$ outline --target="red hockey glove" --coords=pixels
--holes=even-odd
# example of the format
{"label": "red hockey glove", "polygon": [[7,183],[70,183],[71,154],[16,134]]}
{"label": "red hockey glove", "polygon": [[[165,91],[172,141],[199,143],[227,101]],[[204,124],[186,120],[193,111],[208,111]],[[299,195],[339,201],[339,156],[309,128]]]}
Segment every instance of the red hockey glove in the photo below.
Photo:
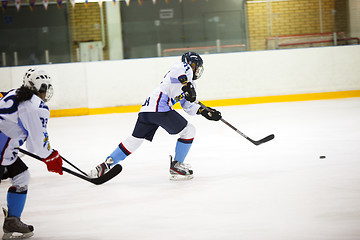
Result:
{"label": "red hockey glove", "polygon": [[58,152],[59,151],[53,150],[53,152],[46,158],[42,159],[42,160],[47,166],[47,168],[49,172],[53,172],[57,173],[61,175],[63,175],[62,164],[62,159]]}

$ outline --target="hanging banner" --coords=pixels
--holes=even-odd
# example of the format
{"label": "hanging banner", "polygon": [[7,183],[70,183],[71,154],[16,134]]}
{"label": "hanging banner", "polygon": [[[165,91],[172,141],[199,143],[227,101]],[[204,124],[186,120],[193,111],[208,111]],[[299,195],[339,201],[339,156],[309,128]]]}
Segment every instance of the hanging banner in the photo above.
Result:
{"label": "hanging banner", "polygon": [[72,7],[75,7],[75,0],[70,0]]}
{"label": "hanging banner", "polygon": [[129,6],[130,2],[130,0],[125,0],[127,6]]}
{"label": "hanging banner", "polygon": [[101,9],[103,2],[103,0],[98,0],[98,3]]}
{"label": "hanging banner", "polygon": [[6,12],[7,7],[8,3],[8,1],[6,1],[2,0],[1,2],[1,6],[4,12]]}
{"label": "hanging banner", "polygon": [[46,11],[48,8],[49,0],[43,0],[43,4]]}
{"label": "hanging banner", "polygon": [[141,6],[143,2],[143,0],[138,0],[139,5]]}
{"label": "hanging banner", "polygon": [[21,5],[22,0],[15,0],[15,5],[18,12],[19,12]]}
{"label": "hanging banner", "polygon": [[84,5],[85,3],[85,7],[88,7],[89,3],[89,1],[87,0],[85,0]]}
{"label": "hanging banner", "polygon": [[113,0],[113,4],[116,5],[116,0]]}
{"label": "hanging banner", "polygon": [[57,5],[59,9],[61,9],[63,0],[57,0]]}
{"label": "hanging banner", "polygon": [[32,12],[34,9],[34,5],[35,7],[36,0],[28,0],[29,4],[29,7]]}
{"label": "hanging banner", "polygon": [[152,0],[154,5],[155,3],[156,5],[156,0]]}

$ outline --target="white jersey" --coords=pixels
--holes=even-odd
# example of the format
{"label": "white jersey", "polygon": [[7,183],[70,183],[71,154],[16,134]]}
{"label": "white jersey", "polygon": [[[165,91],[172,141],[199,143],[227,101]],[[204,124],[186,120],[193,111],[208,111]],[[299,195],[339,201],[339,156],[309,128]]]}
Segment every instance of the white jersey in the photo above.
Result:
{"label": "white jersey", "polygon": [[193,71],[191,67],[187,63],[183,62],[179,62],[174,64],[170,70],[165,76],[163,80],[157,88],[153,90],[153,91],[142,106],[139,112],[166,112],[172,110],[175,103],[180,102],[181,105],[184,111],[191,115],[195,115],[198,109],[199,109],[199,105],[190,102],[185,100],[184,94],[182,90],[183,84],[179,81],[186,76],[187,82],[191,82],[196,90],[196,87],[192,79],[193,75]]}
{"label": "white jersey", "polygon": [[33,95],[31,99],[20,103],[19,102],[15,94],[16,90],[12,90],[5,94],[0,100],[0,161],[1,165],[7,166],[12,164],[17,159],[18,151],[16,148],[20,147],[26,140],[26,146],[29,151],[36,154],[42,158],[46,158],[52,153],[52,149],[48,140],[47,123],[50,116],[49,108],[45,104],[38,96]]}

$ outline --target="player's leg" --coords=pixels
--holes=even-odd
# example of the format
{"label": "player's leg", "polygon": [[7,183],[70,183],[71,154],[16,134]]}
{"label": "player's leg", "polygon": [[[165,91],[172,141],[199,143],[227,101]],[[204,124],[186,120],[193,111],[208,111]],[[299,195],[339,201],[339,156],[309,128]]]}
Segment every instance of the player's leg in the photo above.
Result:
{"label": "player's leg", "polygon": [[179,133],[180,138],[178,138],[175,149],[175,155],[174,160],[179,162],[182,163],[183,163],[192,145],[195,135],[195,128],[192,124],[188,123],[184,129]]}
{"label": "player's leg", "polygon": [[106,158],[105,162],[102,163],[98,165],[88,174],[89,176],[94,178],[99,177],[103,175],[108,171],[109,171],[111,167],[123,160],[137,149],[139,148],[143,141],[143,139],[134,137],[135,136],[130,136],[127,138],[117,146],[113,152]]}
{"label": "player's leg", "polygon": [[6,166],[4,170],[4,174],[3,178],[11,178],[11,186],[8,190],[7,197],[7,202],[8,210],[3,209],[5,217],[3,228],[4,234],[3,239],[11,239],[14,232],[22,234],[22,237],[29,237],[33,235],[34,226],[24,224],[20,219],[22,213],[25,205],[27,195],[27,191],[30,180],[30,174],[25,165],[19,157],[12,165]]}
{"label": "player's leg", "polygon": [[[192,145],[193,140],[195,136],[195,128],[192,124],[188,123],[186,119],[176,111],[173,110],[165,113],[159,113],[155,115],[152,120],[155,119],[157,124],[163,128],[170,134],[179,134],[180,137],[177,141],[175,149],[175,156],[174,160],[170,159],[170,171],[171,177],[170,179],[174,180],[187,179],[191,179],[193,172],[190,165],[184,163],[186,157]],[[179,176],[183,176],[186,178],[179,178]]]}
{"label": "player's leg", "polygon": [[[154,135],[158,127],[158,125],[147,122],[143,119],[139,117],[133,131],[132,136],[130,136],[120,143],[114,150],[106,159],[104,162],[95,167],[89,174],[89,176],[94,178],[99,177],[106,173],[112,166],[118,163],[123,160],[139,148],[145,139],[152,141]],[[141,116],[145,115],[148,113],[140,114],[138,115]]]}
{"label": "player's leg", "polygon": [[170,179],[173,180],[185,180],[192,179],[193,177],[193,170],[189,169],[192,167],[188,164],[185,164],[184,162],[187,155],[192,145],[193,140],[195,136],[195,128],[192,124],[188,123],[186,127],[179,133],[180,137],[177,141],[175,149],[175,156],[173,162],[170,156]]}
{"label": "player's leg", "polygon": [[137,138],[133,136],[130,136],[127,138],[117,146],[113,152],[107,157],[107,161],[109,161],[110,158],[111,160],[110,165],[112,166],[118,163],[123,160],[128,156],[138,149],[141,145],[142,144],[144,139],[140,138]]}

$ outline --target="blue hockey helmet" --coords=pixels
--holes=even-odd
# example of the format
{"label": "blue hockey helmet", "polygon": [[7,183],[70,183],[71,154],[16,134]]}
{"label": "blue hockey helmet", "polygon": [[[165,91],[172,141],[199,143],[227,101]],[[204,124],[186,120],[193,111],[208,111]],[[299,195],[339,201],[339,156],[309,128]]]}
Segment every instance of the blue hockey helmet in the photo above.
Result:
{"label": "blue hockey helmet", "polygon": [[201,76],[203,72],[203,61],[199,54],[198,54],[194,52],[187,52],[182,55],[182,62],[186,62],[187,63],[192,67],[193,71],[193,80],[199,79]]}

